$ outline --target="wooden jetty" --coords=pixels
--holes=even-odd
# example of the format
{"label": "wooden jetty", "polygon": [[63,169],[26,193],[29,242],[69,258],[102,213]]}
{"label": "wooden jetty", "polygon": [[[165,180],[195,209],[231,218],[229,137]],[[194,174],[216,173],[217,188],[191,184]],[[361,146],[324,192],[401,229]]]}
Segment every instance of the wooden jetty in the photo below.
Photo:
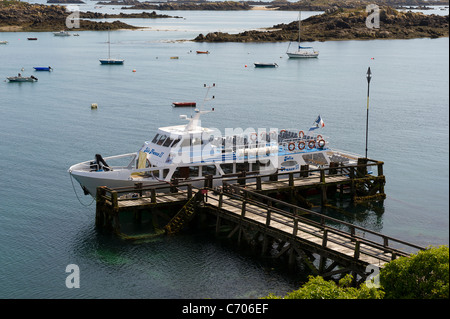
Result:
{"label": "wooden jetty", "polygon": [[[175,180],[171,183],[162,183],[148,188],[137,183],[134,188],[115,188],[99,187],[97,191],[96,226],[110,228],[123,239],[136,240],[154,236],[156,234],[147,234],[136,236],[125,235],[121,230],[119,212],[133,212],[137,217],[143,211],[163,208],[170,212],[164,227],[158,227],[158,233],[175,234],[197,215],[209,216],[215,219],[215,230],[217,234],[222,233],[228,229],[227,238],[236,238],[238,244],[245,243],[259,250],[261,255],[276,258],[287,257],[289,265],[294,266],[299,260],[309,268],[312,273],[328,277],[342,275],[349,272],[354,274],[354,280],[364,281],[375,266],[380,267],[399,256],[407,256],[424,248],[327,216],[293,204],[296,198],[306,202],[307,190],[318,190],[323,205],[330,194],[339,193],[340,198],[347,193],[353,201],[385,199],[384,188],[383,162],[361,159],[356,166],[347,167],[336,166],[311,170],[303,166],[300,172],[280,172],[264,176],[254,176],[243,173],[227,175],[219,187],[212,176],[205,176],[202,181],[204,185],[200,188],[193,187],[190,181]],[[278,200],[272,194],[287,194],[289,202]],[[377,170],[376,174],[369,172],[373,167]]]}

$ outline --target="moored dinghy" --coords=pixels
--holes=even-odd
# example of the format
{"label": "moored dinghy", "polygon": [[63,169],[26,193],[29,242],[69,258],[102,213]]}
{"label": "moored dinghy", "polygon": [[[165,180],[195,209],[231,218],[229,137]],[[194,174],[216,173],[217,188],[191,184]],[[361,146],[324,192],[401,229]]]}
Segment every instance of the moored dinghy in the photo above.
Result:
{"label": "moored dinghy", "polygon": [[8,77],[6,78],[10,81],[8,82],[34,82],[38,81],[38,79],[32,75],[29,77],[23,77],[20,73],[18,76]]}
{"label": "moored dinghy", "polygon": [[49,66],[47,67],[32,67],[36,70],[34,71],[52,71],[53,69]]}
{"label": "moored dinghy", "polygon": [[194,107],[196,106],[196,102],[172,102],[173,106],[178,107]]}
{"label": "moored dinghy", "polygon": [[274,68],[278,67],[278,64],[276,63],[266,63],[256,62],[254,63],[255,67],[260,68]]}

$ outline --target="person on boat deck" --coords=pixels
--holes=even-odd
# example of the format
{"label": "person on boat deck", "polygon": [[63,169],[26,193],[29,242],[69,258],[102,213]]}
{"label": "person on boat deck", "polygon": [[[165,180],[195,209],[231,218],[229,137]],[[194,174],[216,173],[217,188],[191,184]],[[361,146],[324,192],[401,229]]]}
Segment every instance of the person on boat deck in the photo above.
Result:
{"label": "person on boat deck", "polygon": [[21,77],[21,73],[18,73],[18,77]]}

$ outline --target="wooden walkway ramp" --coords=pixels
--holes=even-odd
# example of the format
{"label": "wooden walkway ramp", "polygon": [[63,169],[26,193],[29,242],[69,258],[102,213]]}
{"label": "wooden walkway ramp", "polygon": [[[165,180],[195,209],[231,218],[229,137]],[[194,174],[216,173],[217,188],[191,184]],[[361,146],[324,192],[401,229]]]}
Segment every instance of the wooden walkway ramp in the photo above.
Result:
{"label": "wooden walkway ramp", "polygon": [[[384,187],[383,162],[372,161],[350,167],[323,168],[310,170],[306,168],[298,172],[280,172],[264,176],[252,176],[244,172],[225,177],[219,187],[210,174],[199,181],[205,186],[199,189],[191,185],[193,180],[175,180],[170,183],[146,186],[137,183],[134,187],[110,189],[106,187],[98,187],[97,192],[96,226],[109,228],[123,238],[133,240],[145,238],[145,234],[141,236],[129,236],[121,232],[120,226],[119,213],[131,211],[138,215],[143,211],[153,211],[153,208],[163,208],[169,215],[160,233],[173,234],[179,231],[198,215],[204,214],[215,218],[216,232],[221,234],[227,232],[227,238],[237,238],[238,243],[248,243],[260,251],[263,256],[277,258],[287,258],[290,265],[302,263],[308,266],[314,274],[319,274],[325,277],[353,273],[356,280],[364,280],[375,267],[381,268],[388,262],[400,256],[407,256],[425,248],[400,240],[276,199],[272,195],[280,193],[290,194],[290,199],[300,196],[300,192],[313,188],[320,191],[323,204],[329,189],[340,189],[341,195],[345,187],[351,195],[354,202],[358,197],[366,200],[384,198]],[[368,168],[377,167],[377,174],[368,174]],[[155,234],[148,234],[151,238]]]}
{"label": "wooden walkway ramp", "polygon": [[233,226],[227,237],[237,236],[238,242],[245,241],[260,244],[262,256],[271,253],[276,257],[287,255],[290,263],[294,263],[297,259],[301,259],[315,274],[319,274],[325,277],[352,272],[364,280],[374,267],[382,268],[386,263],[400,256],[406,256],[425,248],[409,243],[311,211],[298,207],[234,185],[227,185],[221,193],[209,191],[203,200],[202,205],[208,213],[216,216],[216,231],[219,232],[223,219]]}

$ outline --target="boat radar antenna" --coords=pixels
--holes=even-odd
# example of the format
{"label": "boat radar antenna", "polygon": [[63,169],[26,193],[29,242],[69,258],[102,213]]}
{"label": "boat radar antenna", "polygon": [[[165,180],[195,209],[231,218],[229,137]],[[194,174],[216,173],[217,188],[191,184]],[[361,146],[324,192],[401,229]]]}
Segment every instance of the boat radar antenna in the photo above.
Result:
{"label": "boat radar antenna", "polygon": [[216,87],[214,82],[212,85],[208,85],[204,84],[204,87],[208,89],[207,90],[205,97],[201,106],[200,109],[194,109],[195,115],[189,119],[186,115],[180,115],[180,118],[189,120],[189,122],[186,126],[185,131],[190,131],[197,127],[200,117],[201,114],[204,114],[209,113],[214,111],[214,107],[210,110],[203,110],[206,101],[210,101],[214,99],[216,97],[212,96],[211,98],[208,98],[210,88]]}

